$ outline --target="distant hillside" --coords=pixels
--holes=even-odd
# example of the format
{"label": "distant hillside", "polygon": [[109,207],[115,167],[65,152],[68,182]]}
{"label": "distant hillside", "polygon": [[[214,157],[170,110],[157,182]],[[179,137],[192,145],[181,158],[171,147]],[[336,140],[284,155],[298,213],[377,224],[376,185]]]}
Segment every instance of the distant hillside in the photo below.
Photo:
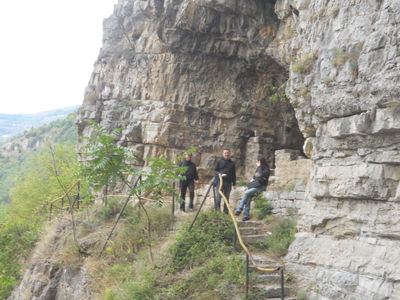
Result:
{"label": "distant hillside", "polygon": [[59,119],[65,118],[68,114],[77,110],[80,106],[73,106],[65,108],[42,112],[34,114],[0,114],[0,142],[17,135],[22,133],[27,130],[32,129]]}
{"label": "distant hillside", "polygon": [[68,116],[37,128],[25,132],[20,136],[12,138],[0,146],[0,204],[5,203],[9,201],[9,192],[16,182],[17,178],[21,176],[28,165],[49,143],[53,144],[58,143],[77,143],[77,131],[75,125],[76,113],[70,113]]}

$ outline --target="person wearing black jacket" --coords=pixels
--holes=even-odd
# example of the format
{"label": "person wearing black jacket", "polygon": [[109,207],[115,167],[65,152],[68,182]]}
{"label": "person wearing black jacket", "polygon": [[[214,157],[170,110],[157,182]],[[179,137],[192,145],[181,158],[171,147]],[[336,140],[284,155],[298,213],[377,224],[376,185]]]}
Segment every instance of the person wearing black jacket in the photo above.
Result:
{"label": "person wearing black jacket", "polygon": [[250,212],[251,200],[253,196],[266,189],[268,182],[270,171],[268,166],[264,158],[258,158],[257,161],[257,167],[255,173],[251,182],[247,185],[248,189],[245,192],[235,213],[236,216],[239,216],[245,205],[244,217],[243,215],[243,221],[246,221],[250,219]]}
{"label": "person wearing black jacket", "polygon": [[[229,149],[223,149],[223,157],[219,158],[216,163],[215,169],[216,175],[221,174],[223,181],[222,187],[221,189],[223,193],[229,202],[229,196],[232,189],[236,187],[236,175],[235,166],[234,162],[230,159],[231,153]],[[220,210],[221,200],[221,196],[218,192],[218,188],[220,183],[218,182],[215,200],[215,210],[218,211]],[[224,213],[228,214],[228,210],[225,202],[223,209]]]}
{"label": "person wearing black jacket", "polygon": [[180,163],[179,164],[180,167],[187,167],[187,169],[184,174],[181,175],[185,176],[185,179],[180,181],[180,188],[182,203],[181,201],[180,207],[181,211],[185,211],[185,197],[187,189],[188,187],[189,189],[189,194],[190,200],[189,205],[189,209],[193,209],[194,195],[194,183],[198,184],[199,183],[199,179],[196,166],[191,160],[192,156],[190,153],[185,155],[185,160]]}

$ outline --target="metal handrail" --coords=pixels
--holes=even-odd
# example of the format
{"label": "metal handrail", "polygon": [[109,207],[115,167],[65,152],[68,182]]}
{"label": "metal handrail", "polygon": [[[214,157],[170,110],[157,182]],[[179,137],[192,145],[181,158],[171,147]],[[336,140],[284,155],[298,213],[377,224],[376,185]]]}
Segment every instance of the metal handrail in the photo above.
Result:
{"label": "metal handrail", "polygon": [[236,231],[237,237],[242,248],[246,254],[246,300],[248,297],[248,269],[249,265],[248,263],[250,258],[250,260],[255,269],[263,272],[272,273],[280,271],[281,275],[281,299],[284,300],[284,275],[282,266],[275,268],[264,268],[257,265],[252,256],[250,251],[244,243],[242,239],[238,225],[231,208],[228,200],[222,191],[223,177],[218,173],[219,178],[219,182],[218,191],[224,201],[234,225]]}
{"label": "metal handrail", "polygon": [[[75,183],[68,188],[63,195],[45,203],[42,207],[43,208],[47,206],[48,205],[50,206],[49,215],[48,219],[51,220],[53,211],[53,207],[62,211],[65,210],[73,209],[75,205],[76,201],[77,203],[77,209],[79,209],[80,205],[79,206],[80,200],[80,196],[79,198],[80,190],[80,180],[77,180]],[[65,208],[64,207],[64,198],[67,197],[75,186],[78,186],[78,191],[76,199],[72,203],[71,207]],[[61,207],[57,206],[55,203],[60,200],[61,200]]]}
{"label": "metal handrail", "polygon": [[207,191],[199,208],[197,211],[197,212],[194,219],[193,220],[188,230],[189,232],[191,231],[194,224],[197,219],[198,216],[203,206],[208,195],[210,191],[212,186],[213,186],[213,180],[211,180]]}
{"label": "metal handrail", "polygon": [[[126,200],[111,230],[105,242],[104,243],[99,255],[100,257],[104,251],[106,246],[114,231],[126,207],[132,196],[132,194],[130,193]],[[141,178],[143,177],[139,176],[133,186],[132,189],[136,187],[138,183],[143,179]]]}
{"label": "metal handrail", "polygon": [[250,252],[247,247],[244,243],[241,236],[240,231],[235,218],[232,210],[226,197],[223,193],[221,189],[222,189],[222,185],[223,181],[221,174],[219,174],[219,178],[220,182],[218,189],[218,191],[221,196],[224,200],[226,206],[227,206],[229,214],[234,224],[238,239],[240,244],[242,248],[249,256],[251,262],[256,269],[265,272],[271,272],[269,273],[275,272],[281,269],[281,267],[275,268],[266,268],[258,267],[253,258]]}
{"label": "metal handrail", "polygon": [[47,204],[51,204],[63,198],[68,195],[68,194],[72,189],[72,188],[76,186],[80,181],[79,180],[75,182],[63,195],[48,202],[47,203]]}

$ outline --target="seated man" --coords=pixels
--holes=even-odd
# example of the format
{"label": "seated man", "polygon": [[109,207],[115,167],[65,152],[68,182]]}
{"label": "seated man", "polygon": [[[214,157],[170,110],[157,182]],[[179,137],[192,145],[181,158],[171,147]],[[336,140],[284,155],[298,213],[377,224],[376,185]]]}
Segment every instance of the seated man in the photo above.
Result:
{"label": "seated man", "polygon": [[248,189],[245,192],[235,213],[236,216],[239,216],[245,205],[244,218],[241,220],[246,221],[250,219],[250,212],[251,200],[253,196],[266,189],[268,183],[268,179],[270,174],[269,168],[264,158],[259,158],[256,163],[257,167],[255,173],[251,182],[247,185]]}

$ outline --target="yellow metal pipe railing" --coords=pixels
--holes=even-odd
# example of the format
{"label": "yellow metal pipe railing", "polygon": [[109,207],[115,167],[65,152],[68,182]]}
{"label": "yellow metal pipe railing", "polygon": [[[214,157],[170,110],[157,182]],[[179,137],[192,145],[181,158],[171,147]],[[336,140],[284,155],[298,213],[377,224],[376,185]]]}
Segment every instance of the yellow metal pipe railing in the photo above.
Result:
{"label": "yellow metal pipe railing", "polygon": [[229,214],[234,224],[235,229],[238,237],[239,242],[242,248],[246,253],[249,257],[252,264],[255,268],[256,269],[263,272],[267,272],[272,273],[280,270],[281,268],[282,267],[272,268],[267,268],[259,267],[254,260],[251,253],[247,247],[244,243],[242,238],[240,232],[236,219],[232,210],[226,197],[222,191],[223,178],[220,173],[219,176],[219,180],[218,191],[222,198],[223,198],[224,202],[227,207]]}

